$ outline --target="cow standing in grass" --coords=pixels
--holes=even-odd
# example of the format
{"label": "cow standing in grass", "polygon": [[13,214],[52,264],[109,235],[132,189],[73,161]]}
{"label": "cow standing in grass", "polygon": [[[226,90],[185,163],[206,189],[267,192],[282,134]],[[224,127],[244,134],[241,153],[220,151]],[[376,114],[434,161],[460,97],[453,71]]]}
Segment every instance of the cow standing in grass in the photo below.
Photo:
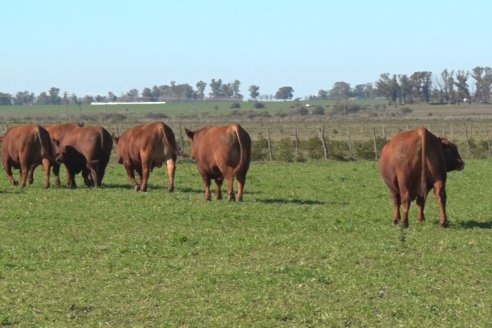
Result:
{"label": "cow standing in grass", "polygon": [[57,162],[63,162],[67,168],[68,178],[68,185],[73,188],[76,188],[75,178],[75,174],[81,172],[84,179],[84,183],[89,187],[100,187],[104,176],[106,167],[109,161],[113,143],[111,135],[107,130],[102,127],[73,127],[59,138],[55,140],[57,158]]}
{"label": "cow standing in grass", "polygon": [[24,187],[26,183],[33,184],[33,172],[38,165],[42,165],[45,177],[44,183],[46,188],[50,186],[49,177],[51,164],[54,163],[52,146],[49,133],[42,127],[38,125],[30,124],[28,125],[23,125],[10,128],[0,140],[2,143],[2,154],[4,169],[11,184],[16,185],[17,181],[13,177],[12,168],[20,169],[21,173],[20,186]]}
{"label": "cow standing in grass", "polygon": [[233,189],[233,181],[236,176],[238,185],[237,201],[242,201],[244,188],[246,181],[246,176],[249,168],[251,156],[251,139],[248,133],[238,124],[232,124],[224,127],[206,127],[196,131],[192,131],[185,129],[186,133],[191,140],[192,157],[196,162],[200,174],[205,185],[205,200],[210,202],[211,198],[210,188],[211,180],[215,180],[217,187],[216,193],[217,199],[222,199],[221,187],[225,177],[227,181],[227,192],[229,201],[236,199]]}
{"label": "cow standing in grass", "polygon": [[[60,140],[65,134],[69,134],[71,130],[78,127],[82,127],[85,125],[81,123],[72,123],[58,124],[46,125],[44,126],[49,133],[52,140]],[[58,187],[61,184],[59,175],[60,167],[60,163],[56,162],[52,166],[53,173],[55,176],[55,183]],[[82,174],[85,176],[89,175],[88,169],[83,167],[82,170],[86,171]],[[69,176],[66,183],[70,184],[70,178]],[[68,173],[68,168],[67,171]]]}
{"label": "cow standing in grass", "polygon": [[[136,191],[147,191],[150,172],[156,167],[161,167],[165,161],[169,180],[169,191],[173,193],[177,154],[178,152],[174,134],[171,128],[166,125],[162,122],[154,122],[152,123],[137,125],[128,129],[119,137],[113,134],[113,139],[116,144],[117,159],[119,163],[124,165],[125,169],[130,180]],[[138,174],[140,179],[138,183],[135,179],[135,170]]]}
{"label": "cow standing in grass", "polygon": [[464,162],[461,158],[455,145],[446,139],[437,137],[423,127],[398,134],[389,141],[381,151],[380,166],[382,176],[391,193],[394,206],[393,224],[400,223],[400,206],[403,206],[403,225],[408,228],[408,214],[411,202],[415,199],[418,207],[418,221],[422,223],[425,219],[424,214],[425,201],[429,191],[433,188],[440,211],[440,223],[442,227],[448,227],[448,221],[446,211],[446,198],[445,185],[448,172],[455,170],[463,170]]}

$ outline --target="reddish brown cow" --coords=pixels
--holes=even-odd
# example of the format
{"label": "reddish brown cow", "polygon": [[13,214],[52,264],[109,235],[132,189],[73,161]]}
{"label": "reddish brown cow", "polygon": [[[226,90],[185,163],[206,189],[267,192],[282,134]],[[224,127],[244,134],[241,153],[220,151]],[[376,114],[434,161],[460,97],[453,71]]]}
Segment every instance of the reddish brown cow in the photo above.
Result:
{"label": "reddish brown cow", "polygon": [[49,182],[50,166],[54,161],[51,140],[48,132],[42,127],[38,125],[22,125],[16,127],[10,128],[0,140],[2,141],[2,155],[4,168],[9,180],[13,185],[17,184],[12,175],[12,168],[20,169],[21,173],[20,186],[24,187],[27,183],[32,184],[33,180],[33,175],[34,169],[42,163],[45,176],[45,188],[49,188]]}
{"label": "reddish brown cow", "polygon": [[381,174],[391,193],[394,206],[394,225],[401,221],[400,212],[400,206],[403,205],[403,225],[408,228],[408,213],[411,201],[416,200],[418,208],[418,222],[425,221],[424,213],[425,201],[430,190],[434,189],[435,196],[440,210],[440,223],[442,227],[448,227],[448,221],[446,211],[446,198],[445,185],[448,172],[455,170],[463,170],[464,162],[461,158],[455,145],[446,139],[437,137],[423,127],[399,134],[391,139],[384,147],[381,152],[380,164]]}
{"label": "reddish brown cow", "polygon": [[[162,122],[154,122],[135,126],[127,130],[119,137],[113,134],[113,139],[117,145],[117,152],[118,162],[124,165],[125,169],[130,180],[136,190],[147,191],[148,181],[150,173],[155,167],[161,167],[164,161],[166,161],[169,183],[169,190],[171,193],[174,189],[175,166],[177,157],[177,149],[174,132],[170,128]],[[135,169],[140,179],[138,184],[135,179]]]}
{"label": "reddish brown cow", "polygon": [[[82,127],[85,125],[81,122],[79,123],[74,123],[58,124],[48,125],[44,126],[49,133],[52,140],[60,140],[65,134],[70,132],[74,128],[78,127]],[[59,174],[60,167],[60,163],[55,162],[52,166],[52,169],[55,176],[55,182],[58,187],[61,184]]]}
{"label": "reddish brown cow", "polygon": [[106,167],[109,161],[113,143],[110,133],[105,129],[101,127],[74,127],[60,137],[60,139],[55,140],[58,148],[55,152],[57,155],[57,161],[64,163],[67,169],[68,177],[68,185],[73,188],[76,188],[75,178],[75,174],[82,172],[85,184],[90,187],[100,187],[104,176]]}
{"label": "reddish brown cow", "polygon": [[206,127],[194,132],[185,129],[186,133],[191,139],[192,157],[196,162],[200,174],[205,185],[205,200],[210,202],[211,198],[210,189],[211,179],[215,180],[217,187],[216,194],[218,199],[222,199],[221,186],[225,178],[227,181],[227,188],[228,198],[230,201],[236,199],[233,189],[233,181],[236,176],[238,183],[238,187],[237,200],[242,202],[244,186],[246,182],[246,177],[250,162],[251,154],[251,140],[249,135],[239,124],[233,124],[223,127]]}

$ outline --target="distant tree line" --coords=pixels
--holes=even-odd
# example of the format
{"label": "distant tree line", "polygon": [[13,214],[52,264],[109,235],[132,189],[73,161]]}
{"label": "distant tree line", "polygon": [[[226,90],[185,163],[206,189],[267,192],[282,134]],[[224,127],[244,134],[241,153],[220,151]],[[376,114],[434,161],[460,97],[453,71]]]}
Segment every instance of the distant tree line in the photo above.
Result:
{"label": "distant tree line", "polygon": [[[411,75],[383,73],[375,83],[359,84],[352,88],[349,83],[342,81],[334,83],[331,89],[319,90],[317,95],[310,96],[309,99],[330,99],[345,100],[353,98],[362,99],[384,98],[388,100],[389,104],[395,106],[407,104],[429,103],[442,104],[456,104],[467,102],[489,103],[490,99],[492,82],[492,68],[476,66],[471,72],[462,70],[450,71],[446,69],[437,76],[428,71],[415,72]],[[210,91],[206,97],[205,91],[207,83],[199,80],[194,87],[186,83],[177,85],[174,80],[168,85],[157,85],[143,88],[141,92],[137,89],[132,89],[117,97],[112,91],[105,95],[87,96],[79,97],[74,94],[60,93],[60,89],[55,87],[50,88],[47,92],[42,92],[38,95],[28,91],[18,92],[14,95],[0,92],[0,105],[23,105],[30,104],[49,105],[72,104],[89,104],[93,102],[115,102],[164,101],[171,102],[205,100],[243,100],[244,96],[240,91],[241,82],[237,80],[226,84],[221,79],[212,79],[208,85]],[[254,100],[288,100],[294,98],[294,89],[290,86],[280,87],[274,95],[261,95],[259,91],[260,87],[252,84],[248,89],[250,98]],[[470,87],[470,78],[474,80],[473,91]]]}

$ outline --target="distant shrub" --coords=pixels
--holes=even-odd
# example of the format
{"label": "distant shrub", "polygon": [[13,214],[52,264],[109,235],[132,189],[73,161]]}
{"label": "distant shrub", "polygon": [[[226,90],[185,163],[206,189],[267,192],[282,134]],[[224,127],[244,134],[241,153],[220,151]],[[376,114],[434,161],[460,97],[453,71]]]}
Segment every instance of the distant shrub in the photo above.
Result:
{"label": "distant shrub", "polygon": [[266,108],[265,104],[261,102],[257,101],[256,100],[253,104],[253,108],[256,109],[261,109]]}
{"label": "distant shrub", "polygon": [[232,104],[231,104],[230,108],[233,109],[239,109],[241,108],[241,104],[237,102],[236,102]]}
{"label": "distant shrub", "polygon": [[127,121],[127,116],[123,114],[119,113],[110,113],[106,115],[106,120],[110,122],[118,122]]}
{"label": "distant shrub", "polygon": [[411,108],[407,107],[402,107],[400,110],[400,112],[404,115],[412,113],[414,111]]}
{"label": "distant shrub", "polygon": [[325,111],[324,107],[320,105],[318,105],[314,107],[311,111],[312,114],[315,115],[324,115]]}
{"label": "distant shrub", "polygon": [[291,112],[295,115],[299,115],[304,116],[309,114],[309,110],[305,107],[303,106],[299,106],[301,107],[297,107]]}
{"label": "distant shrub", "polygon": [[252,142],[252,149],[251,154],[252,160],[269,160],[268,149],[268,142],[266,138],[260,137],[261,138]]}
{"label": "distant shrub", "polygon": [[166,114],[162,113],[161,113],[150,112],[145,114],[145,118],[150,119],[158,120],[161,119],[165,119],[169,117]]}

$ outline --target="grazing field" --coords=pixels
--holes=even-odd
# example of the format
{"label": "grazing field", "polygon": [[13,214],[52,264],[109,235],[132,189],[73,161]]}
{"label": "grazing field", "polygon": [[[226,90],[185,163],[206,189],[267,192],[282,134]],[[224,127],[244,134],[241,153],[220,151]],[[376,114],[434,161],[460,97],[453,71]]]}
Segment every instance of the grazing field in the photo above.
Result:
{"label": "grazing field", "polygon": [[448,211],[451,222],[450,229],[439,228],[437,207],[431,194],[426,211],[428,221],[420,226],[415,220],[416,212],[413,203],[409,230],[393,226],[390,196],[379,175],[377,161],[350,162],[318,161],[300,163],[252,162],[243,203],[221,201],[203,202],[203,185],[193,163],[178,162],[175,193],[167,193],[167,178],[162,168],[152,172],[149,193],[135,193],[127,180],[123,167],[112,162],[108,168],[103,189],[93,190],[83,187],[73,190],[61,186],[43,190],[41,170],[37,169],[34,184],[23,189],[9,185],[3,175],[0,182],[0,326],[78,327],[279,327],[492,327],[492,293],[490,287],[492,272],[491,160],[468,160],[464,172],[450,173],[448,181]]}

